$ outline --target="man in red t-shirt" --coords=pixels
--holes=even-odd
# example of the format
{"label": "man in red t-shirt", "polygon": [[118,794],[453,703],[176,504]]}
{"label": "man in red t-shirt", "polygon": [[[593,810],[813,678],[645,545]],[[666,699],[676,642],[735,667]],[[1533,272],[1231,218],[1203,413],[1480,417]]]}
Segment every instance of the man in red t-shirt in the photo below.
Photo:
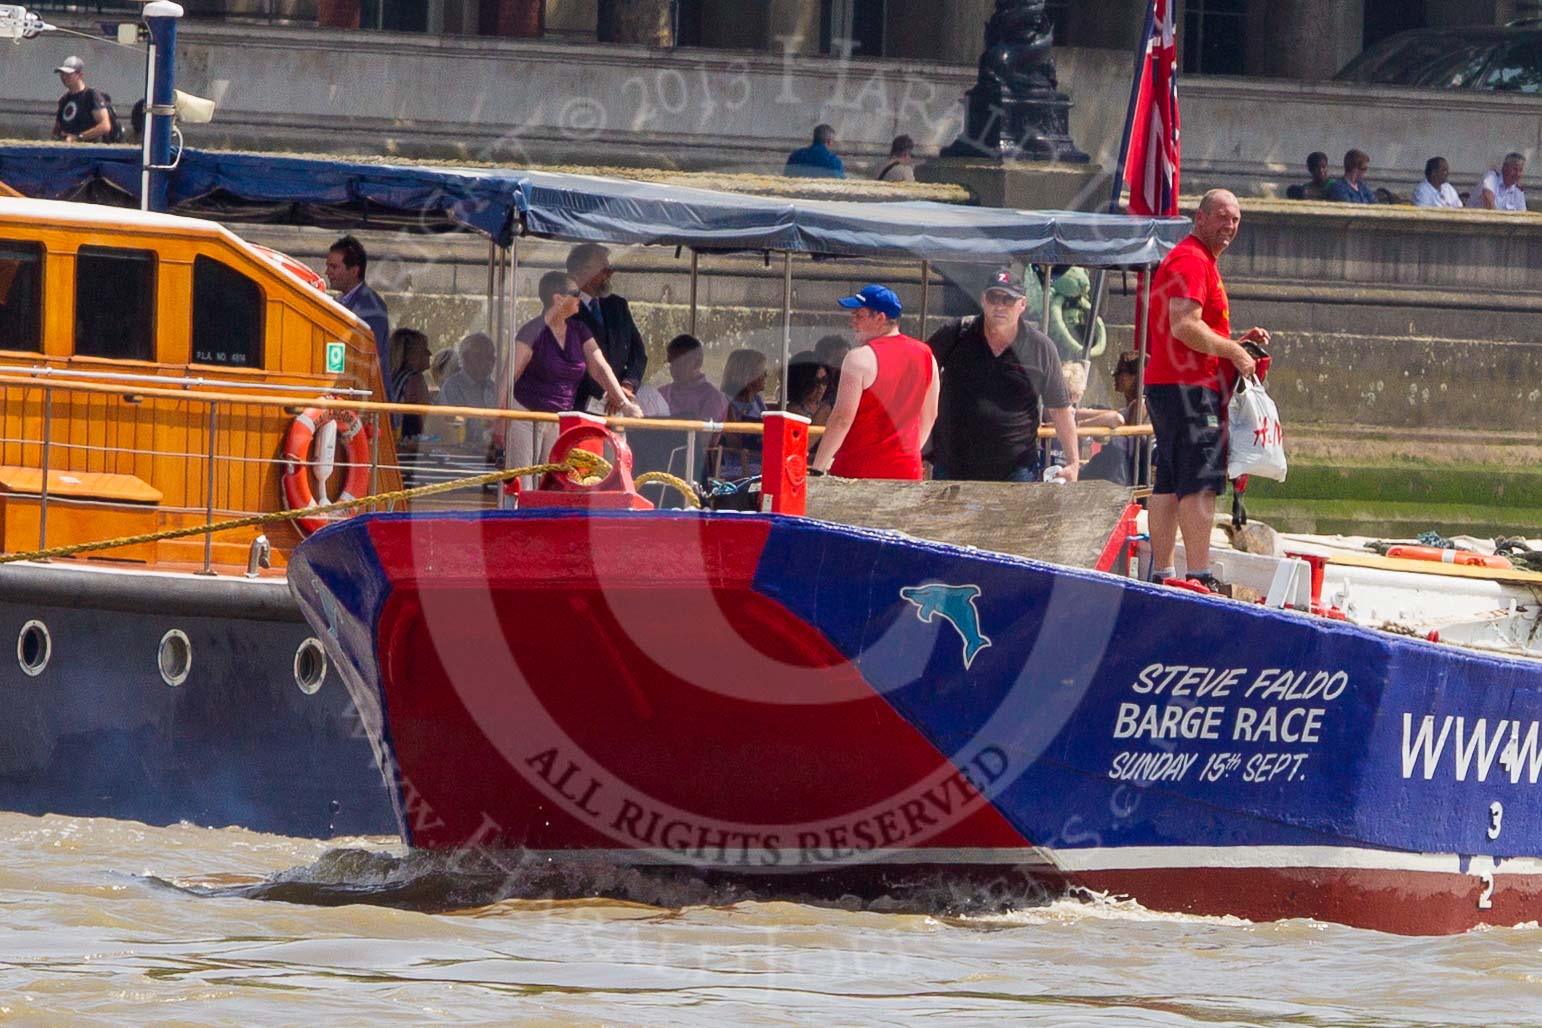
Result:
{"label": "man in red t-shirt", "polygon": [[1216,583],[1209,567],[1209,544],[1217,495],[1225,489],[1226,446],[1222,427],[1222,361],[1230,362],[1241,377],[1253,375],[1256,364],[1242,343],[1268,344],[1270,336],[1264,329],[1252,327],[1239,340],[1232,340],[1227,296],[1217,268],[1217,258],[1234,240],[1241,220],[1238,199],[1226,189],[1206,192],[1196,213],[1192,233],[1169,253],[1152,280],[1149,326],[1149,351],[1145,379],[1148,409],[1155,436],[1155,482],[1148,510],[1154,581],[1173,577],[1176,540],[1180,529],[1185,546],[1187,577],[1211,587]]}
{"label": "man in red t-shirt", "polygon": [[899,332],[902,306],[895,292],[881,285],[869,285],[854,295],[839,300],[840,306],[850,311],[850,324],[857,344],[842,362],[836,400],[814,463],[815,469],[850,478],[921,480],[922,474],[921,451],[937,418],[940,376],[929,345]]}

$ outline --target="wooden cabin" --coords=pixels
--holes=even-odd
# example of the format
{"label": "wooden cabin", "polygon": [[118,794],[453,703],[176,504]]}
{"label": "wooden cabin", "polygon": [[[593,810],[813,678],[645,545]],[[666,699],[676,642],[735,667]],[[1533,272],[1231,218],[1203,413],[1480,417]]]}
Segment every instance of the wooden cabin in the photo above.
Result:
{"label": "wooden cabin", "polygon": [[[83,204],[0,197],[0,544],[8,553],[206,524],[212,507],[214,521],[284,509],[284,439],[305,401],[337,390],[369,390],[371,400],[386,400],[374,338],[368,327],[334,300],[219,225],[206,221]],[[245,566],[251,541],[262,532],[273,545],[275,566],[300,538],[299,529],[286,522],[215,535],[215,564]],[[203,565],[203,535],[120,548],[95,557],[168,565]],[[371,442],[371,486],[380,491],[400,488],[389,424]],[[41,491],[47,435],[48,493],[45,531]],[[327,372],[329,350],[338,372]]]}

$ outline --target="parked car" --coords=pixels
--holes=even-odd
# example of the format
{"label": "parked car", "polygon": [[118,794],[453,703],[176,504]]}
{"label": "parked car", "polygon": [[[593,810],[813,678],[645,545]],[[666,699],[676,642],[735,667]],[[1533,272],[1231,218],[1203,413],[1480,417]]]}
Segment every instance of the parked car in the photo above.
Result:
{"label": "parked car", "polygon": [[1389,85],[1542,94],[1542,19],[1531,19],[1500,26],[1481,26],[1409,30],[1380,41],[1353,60],[1336,75],[1334,80]]}

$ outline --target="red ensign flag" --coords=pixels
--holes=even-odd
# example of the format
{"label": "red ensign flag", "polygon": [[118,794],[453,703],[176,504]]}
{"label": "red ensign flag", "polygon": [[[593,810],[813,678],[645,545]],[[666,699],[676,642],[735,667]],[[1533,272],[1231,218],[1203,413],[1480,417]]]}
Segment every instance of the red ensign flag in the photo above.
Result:
{"label": "red ensign flag", "polygon": [[1144,58],[1139,73],[1139,84],[1132,115],[1125,179],[1130,191],[1128,209],[1131,214],[1151,216],[1178,215],[1180,151],[1179,111],[1177,91],[1177,50],[1174,17],[1175,0],[1152,0]]}

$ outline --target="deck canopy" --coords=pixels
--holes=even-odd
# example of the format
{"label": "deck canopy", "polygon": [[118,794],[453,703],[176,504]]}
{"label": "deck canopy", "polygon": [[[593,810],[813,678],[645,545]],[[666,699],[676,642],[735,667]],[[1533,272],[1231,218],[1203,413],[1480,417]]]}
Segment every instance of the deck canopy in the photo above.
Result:
{"label": "deck canopy", "polygon": [[[507,247],[517,235],[629,245],[672,245],[707,251],[763,251],[831,257],[858,257],[997,264],[1009,259],[1040,264],[1127,267],[1154,264],[1188,232],[1188,219],[970,207],[926,202],[851,202],[754,196],[666,184],[554,172],[410,165],[185,149],[178,168],[169,174],[172,211],[222,220],[435,232],[471,229]],[[140,151],[125,147],[33,144],[0,146],[0,180],[33,197],[138,203]]]}

